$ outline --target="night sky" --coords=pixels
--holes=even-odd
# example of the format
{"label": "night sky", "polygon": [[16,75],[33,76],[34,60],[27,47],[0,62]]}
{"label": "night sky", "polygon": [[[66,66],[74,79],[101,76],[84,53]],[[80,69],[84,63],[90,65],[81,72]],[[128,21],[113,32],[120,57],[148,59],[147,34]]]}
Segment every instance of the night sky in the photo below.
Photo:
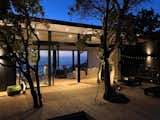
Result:
{"label": "night sky", "polygon": [[[75,22],[79,23],[83,23],[97,25],[101,25],[101,22],[96,20],[90,19],[80,19],[77,17],[72,17],[68,15],[68,11],[69,7],[73,5],[75,1],[76,0],[43,0],[42,3],[44,10],[45,14],[45,18],[60,20],[65,21]],[[142,8],[152,8],[150,7],[154,8],[155,11],[160,13],[160,0],[149,0],[152,2],[148,2],[144,4],[141,4],[138,8],[138,10],[134,10],[134,12],[136,12]]]}
{"label": "night sky", "polygon": [[68,15],[69,6],[70,8],[73,4],[74,5],[75,0],[43,0],[42,4],[44,9],[45,15],[46,18],[59,20],[66,21],[81,23],[93,24],[98,25],[96,24],[100,25],[100,22],[99,21],[91,20],[92,19],[88,20],[90,19],[84,20],[86,19],[80,19],[77,17],[72,17]]}

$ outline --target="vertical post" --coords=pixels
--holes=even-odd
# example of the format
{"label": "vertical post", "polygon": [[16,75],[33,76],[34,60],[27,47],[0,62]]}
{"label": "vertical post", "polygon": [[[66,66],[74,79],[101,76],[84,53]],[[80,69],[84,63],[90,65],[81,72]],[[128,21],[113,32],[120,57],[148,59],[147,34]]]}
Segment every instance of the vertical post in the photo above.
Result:
{"label": "vertical post", "polygon": [[50,87],[51,85],[51,31],[48,31],[48,83]]}
{"label": "vertical post", "polygon": [[77,62],[78,66],[77,64],[78,69],[77,72],[78,73],[77,76],[77,80],[79,84],[80,80],[80,50],[78,50],[77,57]]}
{"label": "vertical post", "polygon": [[[77,68],[78,68],[76,72],[77,72],[77,80],[79,84],[80,80],[80,50],[78,50],[77,53]],[[79,42],[80,38],[80,34],[77,35],[77,39]]]}
{"label": "vertical post", "polygon": [[54,48],[53,53],[53,86],[54,84],[54,80],[56,72],[56,62],[57,64],[56,57],[56,50]]}
{"label": "vertical post", "polygon": [[72,70],[75,70],[74,57],[74,50],[72,50]]}
{"label": "vertical post", "polygon": [[59,69],[59,48],[57,51],[57,65]]}
{"label": "vertical post", "polygon": [[88,60],[89,56],[88,53],[88,49],[87,51],[87,64],[86,62],[87,66],[86,65],[87,68],[86,75],[88,75],[88,65],[89,61]]}

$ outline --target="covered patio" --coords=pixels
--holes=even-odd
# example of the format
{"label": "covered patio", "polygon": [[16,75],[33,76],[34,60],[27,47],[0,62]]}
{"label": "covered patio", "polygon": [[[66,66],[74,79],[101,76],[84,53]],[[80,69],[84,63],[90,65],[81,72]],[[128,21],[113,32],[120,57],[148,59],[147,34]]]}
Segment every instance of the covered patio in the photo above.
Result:
{"label": "covered patio", "polygon": [[[47,74],[44,76],[46,77],[42,76],[39,78],[43,80],[42,86],[44,85],[43,83],[50,86],[55,84],[55,81],[61,81],[65,80],[66,81],[70,79],[77,82],[81,82],[81,79],[89,79],[92,75],[96,78],[98,70],[98,66],[99,62],[97,56],[98,50],[100,43],[100,39],[92,35],[96,32],[100,33],[101,31],[101,26],[89,25],[85,24],[81,24],[69,22],[59,21],[55,20],[45,19],[45,22],[40,22],[40,19],[35,19],[32,23],[32,25],[35,29],[36,33],[38,36],[40,40],[40,42],[34,42],[35,45],[39,44],[40,46],[40,50],[44,50],[47,51],[48,62],[47,63]],[[62,50],[67,50],[72,52],[72,63],[69,74],[67,73],[65,79],[63,78],[65,77],[59,78],[61,79],[55,77],[58,76],[58,73],[63,74],[65,74],[64,68],[61,68],[64,70],[59,70],[59,60],[60,62],[59,51],[61,51]],[[80,37],[84,35],[91,35],[91,39],[90,41],[86,41],[87,43],[85,48],[81,51],[76,47],[76,43],[80,38]],[[85,71],[83,67],[82,69],[81,60],[81,53],[83,53],[83,51],[87,51],[87,59],[85,67]],[[77,64],[75,62],[75,52],[78,54],[76,54]],[[45,65],[41,65],[42,69],[44,69]],[[33,38],[32,37],[33,41],[37,39]]]}
{"label": "covered patio", "polygon": [[[66,80],[64,81],[70,80],[75,81],[78,83],[83,82],[80,80],[86,81],[91,78],[97,79],[92,82],[97,83],[98,70],[99,64],[99,59],[97,56],[99,51],[100,43],[101,43],[100,36],[102,33],[102,26],[99,26],[84,24],[70,22],[60,21],[48,19],[44,19],[34,18],[33,22],[31,24],[35,31],[39,39],[38,43],[36,37],[31,37],[31,42],[32,40],[33,44],[31,44],[31,50],[36,50],[36,45],[40,45],[40,50],[44,50],[47,51],[47,61],[46,65],[47,67],[45,76],[43,75],[44,76],[39,75],[40,77],[41,86],[50,86],[55,84],[55,81],[61,81]],[[65,71],[65,67],[63,67],[63,71],[62,72],[59,68],[59,60],[60,62],[59,51],[63,50],[65,51],[67,50],[72,52],[71,66],[69,70],[69,74],[67,73],[65,78],[68,78],[66,79],[62,79],[58,80],[57,74],[60,73],[64,73]],[[111,85],[113,82],[113,80],[118,80],[118,64],[119,66],[118,51],[116,50],[111,54],[110,65],[111,63],[111,68],[110,72],[111,76]],[[85,35],[88,35],[90,39],[86,41],[85,46],[83,50],[79,50],[76,45],[77,41],[82,40],[86,40],[82,37]],[[81,55],[85,50],[87,53],[87,59],[85,65],[85,67],[81,65]],[[20,71],[17,71],[17,73],[18,79],[14,80],[14,84],[20,84],[20,79],[18,78],[20,74],[18,72]],[[5,90],[10,83],[9,83],[12,77],[11,78],[7,78],[8,80],[4,86]],[[41,68],[44,69],[45,65],[42,65]],[[77,60],[75,63],[75,56],[77,57],[76,60]],[[16,75],[15,70],[12,71],[14,71],[14,75]],[[4,69],[3,67],[0,69]],[[1,81],[3,82],[3,80],[0,80]],[[16,78],[16,76],[13,77]],[[25,38],[25,33],[24,36]],[[18,39],[20,38],[15,38]]]}

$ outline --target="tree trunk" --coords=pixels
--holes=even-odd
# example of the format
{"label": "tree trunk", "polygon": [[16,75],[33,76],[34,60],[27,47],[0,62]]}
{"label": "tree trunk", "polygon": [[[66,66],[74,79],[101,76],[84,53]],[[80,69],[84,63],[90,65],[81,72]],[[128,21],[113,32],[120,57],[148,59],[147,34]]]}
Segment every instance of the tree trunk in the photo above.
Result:
{"label": "tree trunk", "polygon": [[[30,86],[30,90],[33,98],[34,106],[32,107],[37,108],[39,107],[39,102],[37,97],[37,95],[38,97],[37,92],[34,87],[33,80],[31,76],[31,70],[30,72],[31,69],[29,65],[29,62],[27,58],[26,60],[26,71],[27,69],[26,73],[28,73],[24,75],[27,75],[24,77],[26,77],[28,81]],[[26,53],[26,56],[28,56],[28,50]]]}
{"label": "tree trunk", "polygon": [[34,103],[33,107],[36,108],[39,106],[38,103],[37,92],[35,90],[33,82],[30,76],[31,75],[27,75],[26,77],[28,81],[30,87],[30,91],[32,95],[33,101],[33,105]]}
{"label": "tree trunk", "polygon": [[37,98],[38,106],[36,107],[42,107],[43,106],[42,99],[42,95],[40,91],[40,87],[39,74],[38,75],[39,71],[39,67],[40,53],[40,46],[39,41],[40,41],[37,35],[34,30],[33,31],[31,24],[30,27],[34,35],[37,39],[38,45],[37,46],[37,50],[38,56],[37,57],[36,64],[33,69],[34,69],[34,74],[36,78],[37,92],[38,100]]}
{"label": "tree trunk", "polygon": [[[42,99],[42,95],[40,91],[40,87],[39,74],[38,75],[39,71],[39,67],[40,53],[40,44],[39,44],[38,44],[37,48],[38,52],[37,50],[38,54],[38,57],[36,63],[35,73],[37,86],[38,97],[39,101],[39,107],[42,107],[43,106]],[[38,42],[39,43],[39,39],[37,35],[35,34],[37,38]]]}
{"label": "tree trunk", "polygon": [[117,43],[118,42],[119,42],[118,49],[119,55],[119,59],[118,57],[119,61],[118,70],[120,79],[122,79],[121,75],[122,77],[121,72],[121,66],[122,68],[121,63],[121,56],[122,42],[121,37],[120,39],[122,28],[122,23],[124,15],[124,10],[122,9],[123,10],[119,9],[119,13],[117,13],[118,15],[118,20],[116,32],[116,38],[115,38]]}
{"label": "tree trunk", "polygon": [[108,15],[110,0],[106,0],[106,15],[104,19],[103,20],[103,42],[104,58],[104,68],[105,66],[104,73],[104,78],[105,88],[104,99],[109,100],[112,94],[111,86],[110,82],[110,78],[109,63],[109,53],[108,49],[109,51],[109,46],[107,40],[108,23]]}
{"label": "tree trunk", "polygon": [[39,107],[42,107],[43,105],[42,100],[42,96],[40,90],[40,85],[38,71],[38,65],[36,65],[36,72],[35,73],[37,86],[37,91],[39,103]]}
{"label": "tree trunk", "polygon": [[108,53],[104,53],[107,54],[103,56],[105,56],[105,59],[104,63],[105,61],[104,66],[104,78],[105,88],[104,99],[108,100],[111,96],[113,91],[112,92],[110,80],[110,75],[109,62],[109,57]]}

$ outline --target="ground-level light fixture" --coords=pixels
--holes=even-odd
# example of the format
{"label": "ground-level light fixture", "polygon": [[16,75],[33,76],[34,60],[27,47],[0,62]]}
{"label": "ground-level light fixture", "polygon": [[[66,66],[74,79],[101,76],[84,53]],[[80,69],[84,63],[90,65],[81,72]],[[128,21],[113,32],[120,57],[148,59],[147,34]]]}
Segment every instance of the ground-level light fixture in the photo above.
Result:
{"label": "ground-level light fixture", "polygon": [[138,37],[141,35],[138,33],[135,35]]}

